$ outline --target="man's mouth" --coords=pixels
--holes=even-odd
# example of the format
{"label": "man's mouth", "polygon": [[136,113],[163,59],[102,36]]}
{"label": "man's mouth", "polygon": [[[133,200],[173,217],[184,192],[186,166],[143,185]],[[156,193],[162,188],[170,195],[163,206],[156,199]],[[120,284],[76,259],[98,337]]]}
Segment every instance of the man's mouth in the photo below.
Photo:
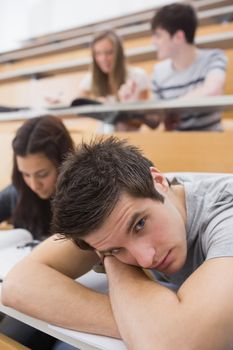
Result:
{"label": "man's mouth", "polygon": [[154,269],[158,270],[162,270],[166,268],[170,263],[171,262],[169,258],[170,256],[171,250],[168,251],[168,252],[162,260],[160,260],[160,262],[156,264],[153,268]]}

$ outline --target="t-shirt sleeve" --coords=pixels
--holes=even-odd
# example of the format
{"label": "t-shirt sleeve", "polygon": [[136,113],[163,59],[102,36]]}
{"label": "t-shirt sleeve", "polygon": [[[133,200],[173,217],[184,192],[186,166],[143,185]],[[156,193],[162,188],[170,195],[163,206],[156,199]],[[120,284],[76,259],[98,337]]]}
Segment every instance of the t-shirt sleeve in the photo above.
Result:
{"label": "t-shirt sleeve", "polygon": [[211,212],[212,219],[209,223],[205,230],[202,241],[204,253],[206,255],[206,259],[212,259],[210,258],[233,256],[233,195],[232,191],[225,190],[220,196],[218,202],[215,203],[214,207],[210,208]]}
{"label": "t-shirt sleeve", "polygon": [[207,74],[209,74],[213,72],[220,72],[225,73],[225,72],[227,68],[228,60],[226,56],[222,50],[213,50],[208,58]]}
{"label": "t-shirt sleeve", "polygon": [[4,221],[10,218],[16,202],[16,195],[17,197],[16,191],[12,185],[11,185],[7,187],[0,192],[0,222]]}

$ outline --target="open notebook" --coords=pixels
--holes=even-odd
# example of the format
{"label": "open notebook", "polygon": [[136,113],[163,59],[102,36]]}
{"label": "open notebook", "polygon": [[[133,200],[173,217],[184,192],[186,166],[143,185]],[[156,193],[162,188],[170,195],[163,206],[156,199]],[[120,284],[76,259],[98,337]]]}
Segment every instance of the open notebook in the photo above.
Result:
{"label": "open notebook", "polygon": [[34,241],[32,236],[30,232],[24,229],[13,229],[11,230],[0,230],[0,279],[4,279],[4,278],[10,269],[25,256],[29,253],[34,245],[38,243],[38,241]]}

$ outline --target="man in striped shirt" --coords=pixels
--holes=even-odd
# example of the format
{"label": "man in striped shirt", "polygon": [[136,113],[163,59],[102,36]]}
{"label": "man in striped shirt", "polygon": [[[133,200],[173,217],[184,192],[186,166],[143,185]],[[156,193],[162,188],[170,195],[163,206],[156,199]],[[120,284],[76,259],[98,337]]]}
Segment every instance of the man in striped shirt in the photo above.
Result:
{"label": "man in striped shirt", "polygon": [[[162,7],[155,15],[152,20],[153,39],[157,50],[158,59],[163,61],[156,64],[154,68],[152,82],[152,87],[154,98],[161,100],[180,98],[193,99],[199,97],[220,95],[224,93],[224,87],[226,71],[227,59],[223,52],[218,49],[198,49],[194,43],[194,39],[198,21],[194,9],[189,5],[180,3],[176,3]],[[167,130],[210,130],[215,131],[222,130],[220,113],[214,111],[204,112],[197,112],[185,112],[178,115],[174,114],[169,114],[165,116],[165,126]]]}

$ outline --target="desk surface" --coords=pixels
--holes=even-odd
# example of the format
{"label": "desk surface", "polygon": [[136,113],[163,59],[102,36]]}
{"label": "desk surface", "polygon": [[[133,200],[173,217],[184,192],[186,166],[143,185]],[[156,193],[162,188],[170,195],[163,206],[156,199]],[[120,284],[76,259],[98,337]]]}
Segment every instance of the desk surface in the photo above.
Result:
{"label": "desk surface", "polygon": [[46,114],[50,114],[63,117],[70,116],[74,116],[74,117],[87,115],[88,116],[93,116],[93,118],[106,121],[106,120],[111,119],[111,112],[113,116],[118,112],[131,112],[136,114],[155,113],[162,113],[171,111],[180,112],[198,111],[196,112],[215,111],[228,111],[233,110],[233,95],[222,95],[224,96],[206,97],[196,98],[191,100],[187,99],[175,99],[164,101],[157,101],[153,100],[140,102],[128,103],[118,103],[102,105],[90,105],[79,107],[75,107],[69,108],[65,107],[61,108],[41,109],[22,110],[15,112],[0,113],[0,121],[23,120],[40,115]]}

